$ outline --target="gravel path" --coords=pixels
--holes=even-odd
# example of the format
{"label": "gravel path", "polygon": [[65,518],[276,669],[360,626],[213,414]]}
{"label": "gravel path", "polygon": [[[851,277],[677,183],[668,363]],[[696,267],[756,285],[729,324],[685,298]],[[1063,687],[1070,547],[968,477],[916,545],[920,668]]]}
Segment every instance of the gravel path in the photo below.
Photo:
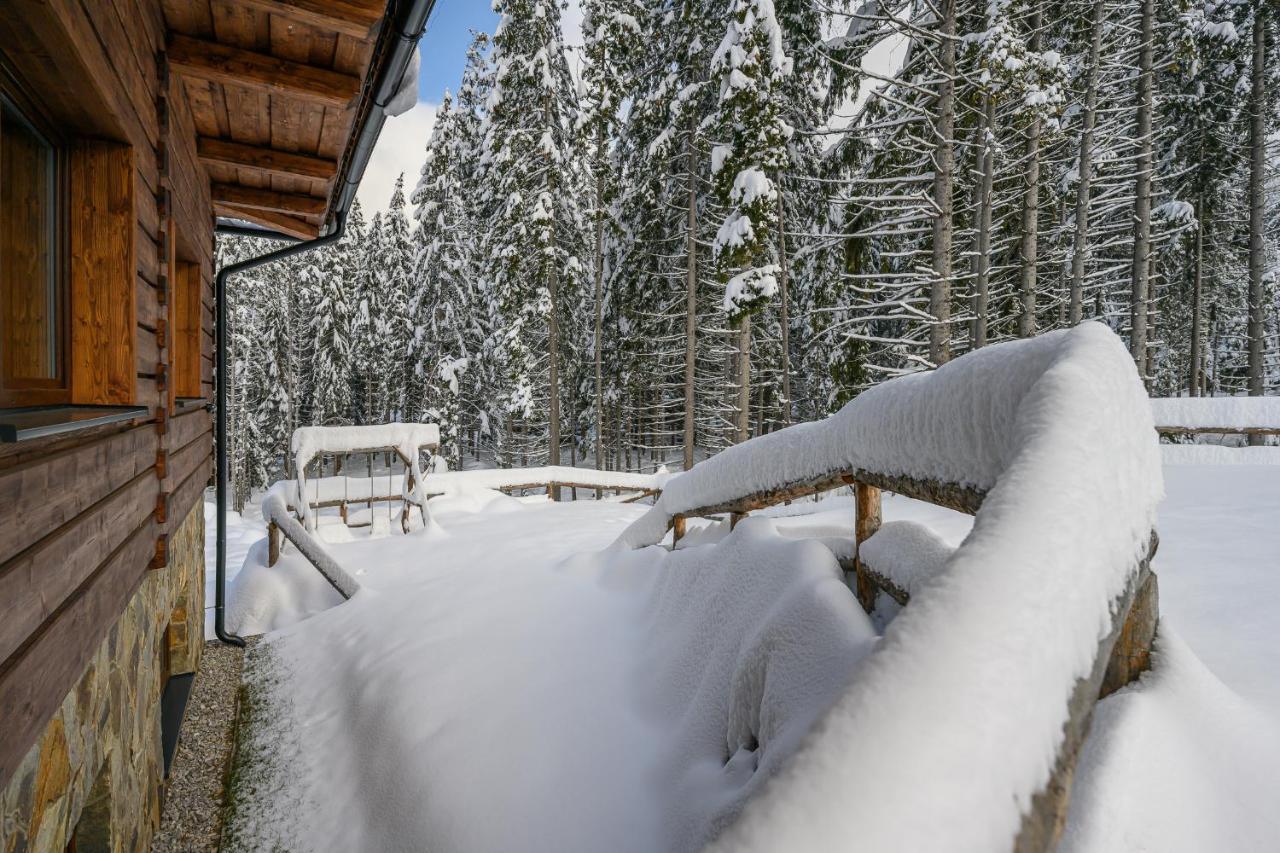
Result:
{"label": "gravel path", "polygon": [[160,829],[152,841],[151,853],[217,853],[222,832],[224,779],[232,741],[232,727],[241,675],[244,650],[214,641],[206,643],[182,725],[180,739],[168,783]]}

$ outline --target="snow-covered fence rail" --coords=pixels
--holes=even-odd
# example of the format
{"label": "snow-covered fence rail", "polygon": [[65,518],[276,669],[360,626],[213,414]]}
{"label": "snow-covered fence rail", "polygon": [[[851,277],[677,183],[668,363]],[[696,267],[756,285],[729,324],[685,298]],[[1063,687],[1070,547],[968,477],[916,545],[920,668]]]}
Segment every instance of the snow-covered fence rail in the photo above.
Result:
{"label": "snow-covered fence rail", "polygon": [[[544,488],[551,495],[557,487],[631,494],[627,502],[661,494],[662,486],[672,475],[665,472],[645,474],[587,469],[563,466],[545,466],[536,468],[484,469],[426,474],[423,478],[421,492],[428,498],[469,489],[489,489],[510,493]],[[353,504],[401,501],[405,493],[404,476],[399,474],[367,475],[345,473],[341,475],[309,478],[305,484],[306,501],[311,508],[342,507]],[[295,495],[300,493],[300,487],[293,481],[283,481],[286,485],[290,508],[297,509]]]}
{"label": "snow-covered fence rail", "polygon": [[265,496],[262,503],[262,515],[268,524],[269,536],[269,565],[275,565],[279,557],[282,536],[292,542],[330,584],[346,599],[350,599],[360,587],[351,575],[346,571],[293,515],[288,505],[287,495],[290,488],[278,483]]}
{"label": "snow-covered fence rail", "polygon": [[1280,397],[1198,397],[1194,398],[1151,398],[1150,403],[1157,433],[1173,435],[1206,434],[1280,436]]}
{"label": "snow-covered fence rail", "polygon": [[[860,509],[855,538],[865,542],[878,520],[878,487],[975,514],[972,532],[935,575],[920,584],[828,714],[812,731],[790,765],[713,845],[712,850],[820,849],[833,839],[856,838],[865,849],[1049,850],[1055,845],[1068,805],[1074,765],[1100,694],[1128,681],[1147,665],[1157,617],[1155,577],[1149,569],[1162,476],[1151,408],[1124,344],[1101,324],[1091,324],[975,351],[936,370],[892,381],[865,392],[827,421],[794,426],[728,449],[669,482],[653,508],[622,535],[619,545],[634,548],[658,544],[684,516],[744,512],[825,488],[856,483]],[[842,791],[844,806],[835,810],[808,791]]]}

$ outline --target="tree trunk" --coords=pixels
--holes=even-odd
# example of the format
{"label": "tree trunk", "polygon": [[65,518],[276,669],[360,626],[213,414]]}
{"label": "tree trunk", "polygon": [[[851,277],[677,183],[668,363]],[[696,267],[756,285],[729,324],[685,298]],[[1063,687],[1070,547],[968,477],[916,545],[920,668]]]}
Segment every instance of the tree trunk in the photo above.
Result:
{"label": "tree trunk", "polygon": [[687,259],[684,388],[683,458],[684,470],[689,470],[694,465],[695,421],[695,371],[697,304],[697,247],[696,238],[697,220],[696,147],[691,126],[686,151],[688,182],[686,237],[686,255]]}
{"label": "tree trunk", "polygon": [[1077,325],[1083,319],[1083,294],[1086,258],[1088,250],[1089,209],[1092,184],[1092,150],[1096,111],[1100,53],[1105,6],[1105,0],[1096,0],[1093,11],[1091,36],[1079,151],[1075,227],[1070,288],[1069,325]]}
{"label": "tree trunk", "polygon": [[1194,247],[1192,299],[1192,320],[1190,348],[1189,395],[1193,397],[1201,396],[1201,372],[1203,293],[1203,236],[1205,224],[1205,215],[1203,194],[1197,200],[1196,208],[1197,224]]}
{"label": "tree trunk", "polygon": [[789,426],[792,422],[791,368],[789,342],[789,262],[786,243],[786,228],[784,195],[781,184],[781,176],[779,176],[778,193],[778,239],[781,328],[782,367],[782,420],[784,426]]}
{"label": "tree trunk", "polygon": [[975,280],[973,304],[972,349],[982,348],[987,342],[988,312],[994,172],[994,146],[993,131],[995,119],[995,97],[988,91],[984,96],[984,110],[981,120],[981,176],[977,188],[978,224],[976,238],[976,248],[972,262]]}
{"label": "tree trunk", "polygon": [[1148,278],[1148,256],[1150,248],[1151,210],[1151,192],[1153,161],[1152,126],[1153,98],[1153,73],[1154,0],[1142,0],[1141,39],[1138,82],[1137,131],[1139,150],[1136,166],[1133,252],[1131,282],[1131,354],[1146,383],[1150,380],[1146,374],[1149,283]]}
{"label": "tree trunk", "polygon": [[750,314],[746,314],[741,318],[738,336],[737,372],[738,390],[735,443],[741,443],[749,439],[751,402],[750,393],[750,360],[752,321]]}
{"label": "tree trunk", "polygon": [[[595,463],[597,471],[604,469],[602,342],[603,307],[603,258],[604,238],[603,175],[598,173],[596,191],[596,245],[594,295],[595,303],[594,332],[595,424]],[[603,156],[604,147],[603,128],[597,135],[597,156]],[[602,491],[597,489],[597,500],[602,496]]]}
{"label": "tree trunk", "polygon": [[933,319],[930,328],[929,358],[935,366],[945,363],[950,358],[950,290],[952,275],[951,257],[952,239],[952,193],[954,162],[954,83],[956,59],[955,42],[956,17],[955,0],[942,0],[941,41],[940,49],[941,79],[936,113],[933,199],[935,207],[932,234],[933,247],[932,258],[933,279],[930,294],[930,313]]}
{"label": "tree trunk", "polygon": [[[1265,84],[1266,22],[1264,17],[1266,2],[1255,2],[1254,34],[1251,81],[1250,168],[1248,187],[1249,211],[1249,298],[1248,321],[1248,396],[1262,396],[1264,392],[1264,339],[1265,315],[1263,278],[1264,180],[1266,166],[1265,109]],[[1249,445],[1262,445],[1266,439],[1260,435],[1249,435]]]}
{"label": "tree trunk", "polygon": [[[1023,200],[1021,246],[1021,273],[1020,296],[1022,309],[1018,321],[1018,336],[1024,338],[1033,336],[1036,332],[1037,267],[1038,255],[1038,212],[1040,181],[1040,142],[1042,121],[1037,111],[1029,123],[1025,135],[1025,178],[1026,184]],[[1031,19],[1032,30],[1030,48],[1034,53],[1040,50],[1042,22],[1042,15],[1038,5]]]}

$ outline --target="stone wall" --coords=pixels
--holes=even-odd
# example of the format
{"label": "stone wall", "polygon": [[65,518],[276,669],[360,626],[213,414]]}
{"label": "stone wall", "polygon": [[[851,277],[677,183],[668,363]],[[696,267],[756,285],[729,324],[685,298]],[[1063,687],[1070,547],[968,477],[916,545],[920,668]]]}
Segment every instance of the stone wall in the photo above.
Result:
{"label": "stone wall", "polygon": [[169,566],[150,572],[94,655],[80,679],[0,795],[0,853],[24,851],[62,851],[79,824],[81,849],[110,850],[116,853],[144,852],[159,821],[163,781],[161,738],[161,667],[167,656],[171,675],[195,671],[203,644],[204,528],[203,501],[199,501],[169,539]]}

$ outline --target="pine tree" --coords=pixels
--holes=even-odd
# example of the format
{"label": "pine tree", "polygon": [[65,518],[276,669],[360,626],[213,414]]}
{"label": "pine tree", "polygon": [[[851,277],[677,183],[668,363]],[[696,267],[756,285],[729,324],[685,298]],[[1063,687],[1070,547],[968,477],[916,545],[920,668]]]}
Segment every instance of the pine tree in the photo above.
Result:
{"label": "pine tree", "polygon": [[487,261],[491,266],[498,321],[493,350],[503,387],[505,428],[501,458],[506,465],[544,456],[554,465],[560,462],[562,415],[562,311],[580,282],[582,223],[577,204],[581,186],[571,135],[576,117],[576,91],[568,70],[560,28],[560,4],[551,0],[497,0],[495,10],[502,16],[493,40],[494,87],[486,110],[483,160],[497,206],[485,237]]}

